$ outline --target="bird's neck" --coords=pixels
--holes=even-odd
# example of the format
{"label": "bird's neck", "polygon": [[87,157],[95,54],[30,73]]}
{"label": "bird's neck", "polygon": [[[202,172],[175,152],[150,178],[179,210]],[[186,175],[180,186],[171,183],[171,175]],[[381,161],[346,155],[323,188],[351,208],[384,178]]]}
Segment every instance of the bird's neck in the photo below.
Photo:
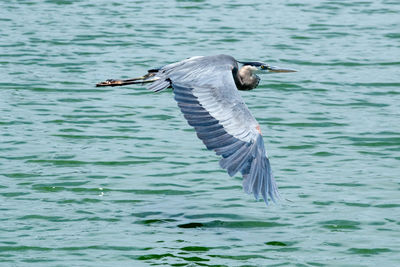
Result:
{"label": "bird's neck", "polygon": [[238,71],[237,76],[239,81],[239,85],[238,83],[236,84],[238,89],[241,90],[251,90],[257,87],[258,86],[259,78],[258,76],[253,73],[253,70],[251,66],[244,66]]}

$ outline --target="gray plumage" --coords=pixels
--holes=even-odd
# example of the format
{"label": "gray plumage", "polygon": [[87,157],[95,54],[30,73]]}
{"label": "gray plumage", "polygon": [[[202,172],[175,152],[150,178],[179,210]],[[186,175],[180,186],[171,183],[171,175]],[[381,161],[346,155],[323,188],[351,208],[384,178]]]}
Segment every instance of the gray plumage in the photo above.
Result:
{"label": "gray plumage", "polygon": [[152,69],[143,77],[127,80],[109,80],[97,86],[110,86],[149,82],[148,90],[157,92],[172,86],[175,99],[186,120],[196,131],[197,135],[209,150],[213,150],[222,157],[219,163],[222,168],[226,169],[230,177],[239,172],[243,175],[243,188],[245,192],[254,194],[256,200],[261,195],[267,205],[269,198],[274,201],[278,199],[279,195],[268,157],[266,153],[259,125],[250,112],[240,95],[238,90],[250,90],[256,87],[261,79],[253,72],[259,68],[266,70],[278,72],[289,72],[293,71],[273,67],[261,62],[238,62],[244,65],[240,70],[237,62],[233,57],[226,55],[216,55],[218,56],[194,57],[156,69]]}
{"label": "gray plumage", "polygon": [[220,166],[228,171],[229,176],[233,176],[240,171],[243,176],[243,187],[246,193],[253,193],[257,200],[260,194],[268,205],[268,196],[273,200],[278,199],[278,192],[268,158],[266,154],[262,137],[257,129],[259,125],[248,109],[238,91],[233,74],[237,80],[239,75],[237,62],[233,57],[223,55],[204,57],[195,57],[162,67],[154,77],[158,79],[147,88],[153,91],[161,91],[170,85],[174,88],[175,99],[189,124],[194,127],[199,137],[209,150],[213,150],[222,157],[220,161]]}

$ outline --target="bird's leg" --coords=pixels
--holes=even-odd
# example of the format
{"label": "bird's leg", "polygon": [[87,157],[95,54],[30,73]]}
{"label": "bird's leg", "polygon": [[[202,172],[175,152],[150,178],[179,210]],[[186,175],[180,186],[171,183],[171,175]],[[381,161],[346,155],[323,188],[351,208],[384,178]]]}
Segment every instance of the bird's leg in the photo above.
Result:
{"label": "bird's leg", "polygon": [[152,73],[148,73],[145,75],[140,77],[122,80],[119,80],[109,79],[103,82],[98,83],[97,82],[96,87],[115,86],[122,86],[132,84],[140,84],[153,82],[157,80],[159,78],[152,79],[148,79],[155,75],[155,73],[151,72]]}

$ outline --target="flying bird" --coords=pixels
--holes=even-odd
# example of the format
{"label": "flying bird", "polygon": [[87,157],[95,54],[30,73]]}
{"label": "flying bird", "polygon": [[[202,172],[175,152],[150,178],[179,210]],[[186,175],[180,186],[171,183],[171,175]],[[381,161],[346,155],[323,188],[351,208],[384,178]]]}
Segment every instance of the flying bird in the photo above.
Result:
{"label": "flying bird", "polygon": [[123,80],[108,80],[95,85],[99,87],[149,83],[148,89],[154,92],[158,92],[171,87],[178,105],[189,125],[193,126],[198,136],[209,150],[213,150],[222,158],[219,162],[220,166],[232,176],[239,172],[243,175],[243,188],[246,193],[253,193],[256,200],[261,195],[267,205],[270,198],[274,202],[279,198],[279,194],[264,145],[260,126],[250,112],[237,90],[252,90],[258,86],[260,79],[255,72],[294,72],[295,70],[274,67],[262,62],[244,62],[235,60],[231,55],[217,55],[215,56],[196,56],[158,68],[149,70],[147,74],[138,78]]}

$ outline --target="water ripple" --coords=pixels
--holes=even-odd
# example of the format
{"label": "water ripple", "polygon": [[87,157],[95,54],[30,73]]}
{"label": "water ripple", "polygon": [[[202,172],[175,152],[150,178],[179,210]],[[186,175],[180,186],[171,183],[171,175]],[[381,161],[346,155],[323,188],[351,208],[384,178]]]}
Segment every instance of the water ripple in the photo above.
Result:
{"label": "water ripple", "polygon": [[[104,1],[43,0],[39,1],[0,1],[1,16],[0,71],[0,185],[1,217],[0,262],[7,266],[85,266],[89,265],[166,266],[399,266],[398,234],[400,230],[399,209],[400,112],[399,53],[400,1],[264,1],[207,1],[203,0],[149,1]],[[230,177],[219,166],[218,157],[206,150],[182,116],[170,89],[154,95],[141,85],[98,89],[94,84],[105,79],[130,78],[142,75],[148,70],[194,55],[230,54],[242,61],[258,60],[273,65],[292,68],[299,72],[288,74],[260,74],[260,85],[256,90],[240,93],[260,125],[282,200],[266,208],[263,202],[243,193],[241,176]]]}

